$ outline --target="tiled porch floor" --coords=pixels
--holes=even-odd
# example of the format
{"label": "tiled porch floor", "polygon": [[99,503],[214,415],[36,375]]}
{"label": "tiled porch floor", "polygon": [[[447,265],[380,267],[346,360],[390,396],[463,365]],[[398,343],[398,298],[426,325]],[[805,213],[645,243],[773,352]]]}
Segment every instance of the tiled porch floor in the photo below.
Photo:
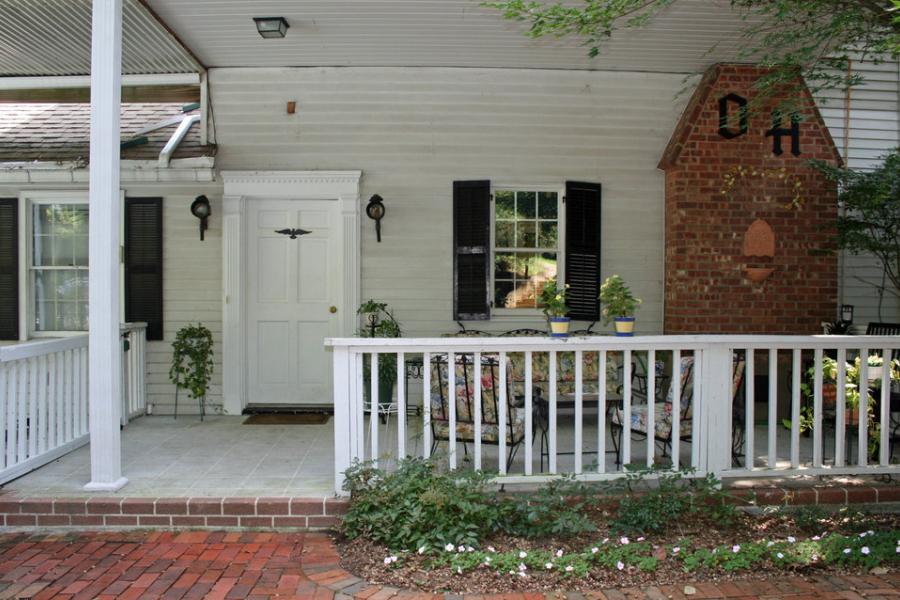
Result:
{"label": "tiled porch floor", "polygon": [[[152,416],[134,420],[123,431],[123,470],[130,483],[117,494],[132,497],[179,497],[276,496],[327,497],[333,495],[333,420],[323,425],[243,425],[244,416],[212,416],[201,422],[197,416]],[[88,496],[82,487],[90,478],[89,448],[86,446],[4,486],[6,490],[21,496]],[[596,448],[596,414],[587,413],[584,419],[584,468],[589,471],[597,456],[587,452]],[[387,424],[379,428],[381,456],[397,453],[397,418],[392,414]],[[560,414],[558,452],[571,452],[574,447],[574,429],[572,415]],[[409,417],[407,451],[416,454],[422,453],[422,417]],[[756,465],[762,467],[766,450],[766,427],[757,424],[755,435]],[[778,427],[778,462],[787,466],[790,442],[788,430]],[[497,470],[497,446],[484,446],[483,469]],[[647,441],[634,439],[632,443],[632,462],[645,462]],[[533,450],[533,472],[540,473],[540,431],[535,434]],[[558,461],[559,472],[574,471],[574,456],[561,454]],[[801,462],[809,462],[812,452],[812,438],[801,438]],[[520,448],[509,473],[522,473],[524,469],[524,450]],[[681,465],[690,465],[690,443],[681,443]],[[826,463],[833,455],[833,429],[825,429],[831,437],[825,443]],[[615,471],[615,454],[606,454],[606,470]],[[463,464],[467,457],[460,446],[457,459]],[[606,449],[613,449],[612,437],[607,433]],[[437,451],[446,454],[446,443]]]}

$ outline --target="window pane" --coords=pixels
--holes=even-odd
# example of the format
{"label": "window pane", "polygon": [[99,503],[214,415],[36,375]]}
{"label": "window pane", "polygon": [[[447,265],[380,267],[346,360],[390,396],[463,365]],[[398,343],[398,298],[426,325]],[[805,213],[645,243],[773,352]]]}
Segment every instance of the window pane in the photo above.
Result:
{"label": "window pane", "polygon": [[539,215],[541,219],[556,219],[558,214],[558,194],[555,192],[539,192],[538,197]]}
{"label": "window pane", "polygon": [[516,224],[517,231],[516,242],[516,247],[521,248],[535,248],[537,243],[536,230],[536,221],[517,221]]}
{"label": "window pane", "polygon": [[542,248],[557,248],[558,232],[558,225],[554,220],[549,222],[539,222],[539,233],[538,246]]}
{"label": "window pane", "polygon": [[511,221],[496,221],[495,245],[499,248],[511,248],[515,247],[515,222]]}
{"label": "window pane", "polygon": [[88,271],[79,269],[46,271],[38,269],[35,273],[35,328],[39,331],[79,331],[87,329]]}
{"label": "window pane", "polygon": [[515,259],[515,255],[512,253],[497,253],[495,256],[495,279],[511,279],[514,277]]}
{"label": "window pane", "polygon": [[34,237],[33,250],[33,265],[38,266],[88,266],[88,206],[83,204],[35,204],[33,208]]}
{"label": "window pane", "polygon": [[514,289],[514,281],[509,281],[500,280],[495,282],[495,307],[500,308],[514,308],[514,297],[513,293]]}
{"label": "window pane", "polygon": [[535,192],[517,192],[516,197],[517,219],[532,219],[536,217],[536,196]]}
{"label": "window pane", "polygon": [[496,191],[495,196],[495,206],[496,204],[495,215],[495,219],[513,219],[515,215],[515,199],[514,192],[510,191]]}

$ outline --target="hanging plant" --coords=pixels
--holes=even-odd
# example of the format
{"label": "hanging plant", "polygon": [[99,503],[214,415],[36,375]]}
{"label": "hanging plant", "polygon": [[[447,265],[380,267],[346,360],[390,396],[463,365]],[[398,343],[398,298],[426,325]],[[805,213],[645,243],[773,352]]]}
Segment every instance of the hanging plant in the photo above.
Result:
{"label": "hanging plant", "polygon": [[209,387],[213,371],[213,341],[211,331],[199,323],[195,326],[188,325],[179,330],[173,343],[173,351],[172,362],[169,374],[170,381],[180,389],[187,390],[191,398],[198,399],[205,396]]}

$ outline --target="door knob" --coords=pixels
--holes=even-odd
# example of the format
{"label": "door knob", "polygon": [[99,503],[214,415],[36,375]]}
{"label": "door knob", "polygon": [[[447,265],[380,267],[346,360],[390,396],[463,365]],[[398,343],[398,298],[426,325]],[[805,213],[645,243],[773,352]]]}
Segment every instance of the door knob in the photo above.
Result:
{"label": "door knob", "polygon": [[332,306],[329,308],[329,312],[333,314],[337,312],[337,310],[338,310],[336,306]]}

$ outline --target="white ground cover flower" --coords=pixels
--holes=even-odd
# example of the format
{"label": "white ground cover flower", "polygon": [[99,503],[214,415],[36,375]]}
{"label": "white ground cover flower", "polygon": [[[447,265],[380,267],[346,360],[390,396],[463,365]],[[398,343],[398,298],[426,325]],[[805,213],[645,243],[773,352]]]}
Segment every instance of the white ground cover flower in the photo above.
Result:
{"label": "white ground cover flower", "polygon": [[733,545],[732,547],[732,551],[733,553],[737,553],[740,551],[741,547],[740,545]]}
{"label": "white ground cover flower", "polygon": [[623,570],[625,566],[623,562],[622,561],[618,561],[617,564],[617,569],[621,571],[622,570]]}
{"label": "white ground cover flower", "polygon": [[524,551],[520,551],[519,554],[519,558],[522,559],[526,558],[527,556],[527,552]]}
{"label": "white ground cover flower", "polygon": [[620,538],[620,544],[625,545],[629,544],[630,542],[629,538],[624,536]]}
{"label": "white ground cover flower", "polygon": [[450,552],[454,550],[454,548],[453,544],[448,543],[445,547],[446,552]]}
{"label": "white ground cover flower", "polygon": [[863,546],[860,550],[860,552],[864,555],[869,555],[870,553],[870,551],[869,547],[865,546]]}

